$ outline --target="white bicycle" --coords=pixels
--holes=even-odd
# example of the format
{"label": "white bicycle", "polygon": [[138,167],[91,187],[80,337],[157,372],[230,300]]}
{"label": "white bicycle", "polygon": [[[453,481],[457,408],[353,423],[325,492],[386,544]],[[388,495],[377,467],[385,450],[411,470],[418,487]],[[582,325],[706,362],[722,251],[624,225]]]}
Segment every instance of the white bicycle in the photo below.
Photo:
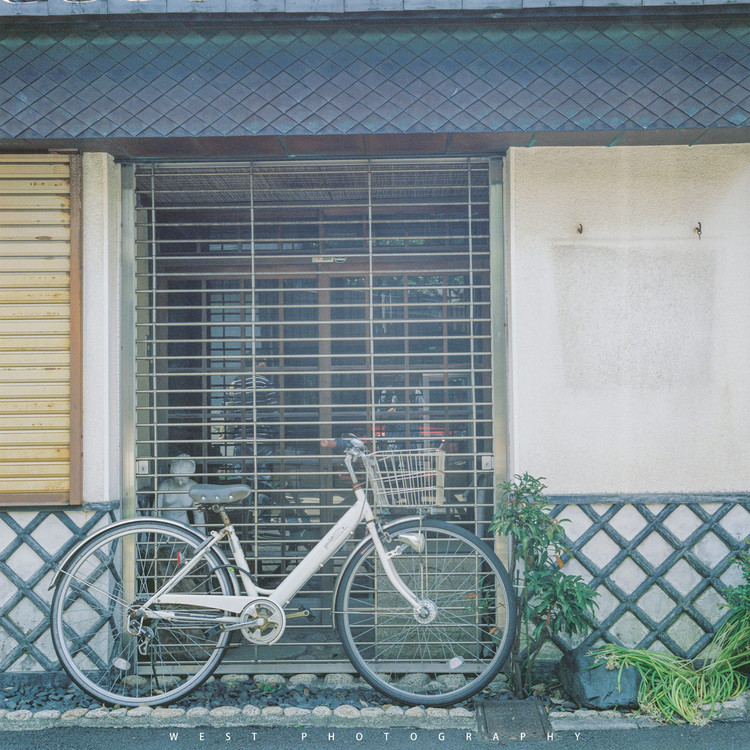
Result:
{"label": "white bicycle", "polygon": [[[60,662],[75,684],[99,701],[123,706],[158,705],[176,701],[203,683],[218,666],[236,630],[252,644],[273,644],[283,635],[287,620],[286,607],[314,573],[340,549],[362,521],[367,531],[342,568],[333,595],[335,627],[351,663],[367,682],[397,702],[438,707],[461,701],[483,689],[500,671],[510,651],[517,608],[509,576],[490,546],[461,527],[430,517],[427,509],[441,500],[444,453],[438,450],[411,450],[368,453],[361,439],[322,440],[323,446],[345,449],[345,461],[354,486],[355,502],[275,590],[260,588],[254,581],[224,506],[248,497],[249,486],[194,485],[189,492],[197,506],[218,512],[224,527],[207,535],[178,522],[150,517],[118,522],[82,541],[64,560],[52,581],[51,634]],[[415,515],[383,524],[377,512],[383,505],[414,509]],[[359,481],[353,466],[360,459],[366,467],[367,483]],[[230,563],[220,543],[226,542],[234,561]]]}

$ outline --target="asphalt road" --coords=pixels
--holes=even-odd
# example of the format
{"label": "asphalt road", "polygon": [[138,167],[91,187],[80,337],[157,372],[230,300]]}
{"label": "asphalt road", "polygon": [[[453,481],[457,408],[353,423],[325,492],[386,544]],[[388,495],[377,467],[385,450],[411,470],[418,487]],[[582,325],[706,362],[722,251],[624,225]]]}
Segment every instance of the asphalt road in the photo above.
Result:
{"label": "asphalt road", "polygon": [[0,750],[356,750],[486,750],[493,748],[534,750],[750,750],[750,723],[716,723],[703,727],[662,727],[650,729],[581,732],[577,738],[573,732],[556,733],[552,739],[532,742],[519,738],[501,743],[481,740],[476,732],[457,730],[366,729],[322,728],[259,728],[119,729],[70,727],[51,730],[7,732],[0,736]]}

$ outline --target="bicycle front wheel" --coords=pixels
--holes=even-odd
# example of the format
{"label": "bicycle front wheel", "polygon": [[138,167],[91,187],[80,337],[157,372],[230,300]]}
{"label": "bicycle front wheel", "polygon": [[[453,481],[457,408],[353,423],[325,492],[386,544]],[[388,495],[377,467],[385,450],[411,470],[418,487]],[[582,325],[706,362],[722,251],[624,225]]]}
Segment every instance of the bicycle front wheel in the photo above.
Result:
{"label": "bicycle front wheel", "polygon": [[390,697],[403,703],[428,706],[445,706],[464,700],[484,688],[500,671],[510,652],[516,617],[516,604],[509,576],[494,552],[480,539],[463,528],[434,519],[412,519],[388,526],[386,547],[401,579],[422,603],[414,610],[391,585],[371,539],[354,555],[343,571],[335,603],[335,621],[345,650],[356,669],[371,685]]}
{"label": "bicycle front wheel", "polygon": [[[219,664],[232,635],[207,622],[223,612],[176,605],[154,606],[152,610],[164,612],[165,618],[139,615],[139,606],[158,590],[193,556],[203,537],[187,527],[183,528],[154,519],[138,519],[112,528],[85,544],[66,565],[55,591],[51,606],[51,631],[54,646],[61,664],[73,681],[87,693],[102,702],[124,706],[158,705],[178,700],[205,681]],[[210,551],[176,586],[172,592],[232,595],[232,580],[217,555]]]}

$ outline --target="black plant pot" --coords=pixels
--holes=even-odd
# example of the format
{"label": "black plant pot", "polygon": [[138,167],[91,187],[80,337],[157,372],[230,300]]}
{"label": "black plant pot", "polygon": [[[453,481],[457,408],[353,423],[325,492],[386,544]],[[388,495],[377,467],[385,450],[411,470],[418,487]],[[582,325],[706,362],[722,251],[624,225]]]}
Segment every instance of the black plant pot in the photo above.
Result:
{"label": "black plant pot", "polygon": [[631,666],[621,669],[608,669],[603,661],[595,661],[589,654],[593,647],[584,645],[565,653],[558,665],[558,673],[564,689],[570,698],[581,706],[594,709],[633,708],[638,706],[637,695],[641,679],[637,670]]}

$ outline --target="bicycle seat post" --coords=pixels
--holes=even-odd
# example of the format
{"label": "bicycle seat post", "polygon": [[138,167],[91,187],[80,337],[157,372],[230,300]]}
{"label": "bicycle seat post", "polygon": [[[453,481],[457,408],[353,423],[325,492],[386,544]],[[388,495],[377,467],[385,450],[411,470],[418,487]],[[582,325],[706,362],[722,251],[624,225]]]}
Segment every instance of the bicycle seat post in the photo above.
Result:
{"label": "bicycle seat post", "polygon": [[230,527],[232,525],[228,515],[225,509],[220,505],[216,504],[211,506],[211,510],[219,515],[221,519],[223,525],[225,529]]}

